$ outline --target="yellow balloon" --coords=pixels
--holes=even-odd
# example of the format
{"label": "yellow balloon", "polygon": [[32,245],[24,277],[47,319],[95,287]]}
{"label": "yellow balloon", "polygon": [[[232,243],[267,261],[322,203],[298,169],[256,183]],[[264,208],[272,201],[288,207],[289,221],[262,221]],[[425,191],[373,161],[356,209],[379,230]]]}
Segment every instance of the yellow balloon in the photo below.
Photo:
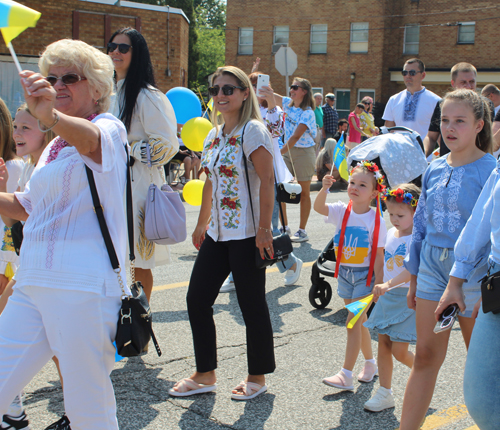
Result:
{"label": "yellow balloon", "polygon": [[200,206],[202,202],[202,196],[204,184],[204,181],[198,180],[191,180],[185,184],[182,191],[184,200],[189,204],[193,206]]}
{"label": "yellow balloon", "polygon": [[191,119],[185,123],[182,129],[181,133],[181,137],[183,142],[186,147],[193,151],[201,152],[203,149],[203,144],[205,139],[210,131],[213,127],[210,121],[204,118],[198,117]]}

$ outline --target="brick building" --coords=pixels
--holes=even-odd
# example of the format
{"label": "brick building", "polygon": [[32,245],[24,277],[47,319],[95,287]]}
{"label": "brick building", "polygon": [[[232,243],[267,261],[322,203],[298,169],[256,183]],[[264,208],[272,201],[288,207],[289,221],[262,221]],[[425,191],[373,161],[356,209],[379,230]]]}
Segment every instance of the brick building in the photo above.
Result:
{"label": "brick building", "polygon": [[[104,51],[111,34],[119,28],[129,26],[138,29],[147,40],[155,71],[156,82],[160,90],[164,92],[175,86],[187,86],[189,21],[181,9],[125,1],[109,0],[17,0],[23,4],[42,13],[36,28],[30,28],[25,31],[12,42],[21,64],[24,69],[37,70],[38,56],[48,44],[63,38],[80,39]],[[24,100],[16,69],[6,46],[2,43],[0,50],[0,95],[7,103],[12,112]]]}
{"label": "brick building", "polygon": [[226,63],[250,71],[255,57],[261,57],[260,71],[270,74],[274,89],[281,94],[285,94],[285,78],[278,73],[274,66],[274,54],[280,46],[288,44],[298,56],[298,67],[293,75],[308,78],[317,92],[336,92],[338,112],[345,118],[363,96],[370,95],[377,101],[385,104],[390,96],[405,88],[400,72],[406,60],[416,56],[426,63],[427,75],[423,85],[442,96],[450,87],[450,68],[459,61],[471,62],[478,68],[478,88],[490,82],[500,86],[500,58],[496,46],[496,31],[500,22],[500,2],[496,0],[482,0],[475,2],[463,0],[305,0],[270,1],[266,0],[227,0]]}

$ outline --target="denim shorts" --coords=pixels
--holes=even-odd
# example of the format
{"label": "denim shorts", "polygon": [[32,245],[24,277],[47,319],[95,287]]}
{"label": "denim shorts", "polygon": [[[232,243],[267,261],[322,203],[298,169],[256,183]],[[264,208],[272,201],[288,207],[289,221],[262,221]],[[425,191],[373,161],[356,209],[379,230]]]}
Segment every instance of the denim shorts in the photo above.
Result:
{"label": "denim shorts", "polygon": [[[417,298],[439,302],[447,286],[449,279],[449,275],[455,261],[454,253],[453,249],[433,246],[423,240],[420,256],[420,262],[417,280],[417,289],[416,296]],[[475,271],[469,281],[463,284],[463,290],[465,295],[466,313],[460,313],[460,316],[471,317],[472,311],[480,296],[480,280],[486,272],[486,267],[479,267]]]}
{"label": "denim shorts", "polygon": [[340,265],[338,279],[338,295],[344,299],[354,299],[366,296],[370,294],[374,286],[375,277],[375,273],[372,274],[371,286],[367,287],[366,285],[369,269],[368,267],[355,267]]}

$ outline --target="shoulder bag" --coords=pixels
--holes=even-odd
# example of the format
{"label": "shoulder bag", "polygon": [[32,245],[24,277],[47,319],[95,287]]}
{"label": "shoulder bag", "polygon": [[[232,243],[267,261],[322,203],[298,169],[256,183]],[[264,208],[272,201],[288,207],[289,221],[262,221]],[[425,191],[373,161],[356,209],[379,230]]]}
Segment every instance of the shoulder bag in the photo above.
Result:
{"label": "shoulder bag", "polygon": [[497,272],[490,275],[489,272],[481,281],[481,291],[483,313],[491,312],[495,314],[500,313],[500,272]]}
{"label": "shoulder bag", "polygon": [[[278,183],[276,180],[276,187],[277,201],[280,203],[299,204],[300,202],[302,189],[300,184],[296,183]],[[288,152],[292,168],[295,179],[297,179],[296,171],[295,170],[290,148]],[[286,145],[288,146],[288,142]]]}
{"label": "shoulder bag", "polygon": [[[291,240],[288,234],[285,232],[282,234],[273,238],[274,259],[270,257],[266,250],[264,249],[265,259],[262,259],[258,248],[256,247],[255,261],[257,268],[264,268],[273,264],[279,261],[283,261],[287,259],[289,255],[293,252],[293,248]],[[243,149],[243,138],[246,125],[245,126],[242,133],[242,139],[241,143],[243,152],[242,156],[245,169],[246,181],[248,192],[255,234],[257,233],[254,216],[252,196],[251,195],[250,184],[246,156]],[[285,225],[283,212],[280,203],[279,208],[283,225]]]}
{"label": "shoulder bag", "polygon": [[131,357],[144,354],[152,337],[158,356],[162,354],[152,328],[152,316],[149,304],[141,283],[135,281],[135,269],[134,264],[135,260],[134,247],[132,196],[130,172],[130,161],[127,146],[124,147],[127,153],[127,187],[126,191],[127,209],[127,220],[129,247],[129,255],[132,279],[132,284],[130,288],[131,294],[126,293],[120,273],[121,271],[118,259],[106,222],[95,183],[93,172],[89,167],[85,165],[94,208],[113,269],[117,275],[119,284],[122,291],[122,302],[119,314],[115,341],[118,354],[124,357]]}
{"label": "shoulder bag", "polygon": [[[161,245],[176,244],[184,241],[187,237],[186,216],[185,209],[180,197],[179,193],[172,190],[168,184],[164,183],[160,189],[154,184],[152,173],[151,176],[151,183],[148,190],[148,195],[145,206],[145,217],[144,221],[145,235],[147,239]],[[152,165],[149,142],[146,147],[148,161],[148,165],[151,174]]]}

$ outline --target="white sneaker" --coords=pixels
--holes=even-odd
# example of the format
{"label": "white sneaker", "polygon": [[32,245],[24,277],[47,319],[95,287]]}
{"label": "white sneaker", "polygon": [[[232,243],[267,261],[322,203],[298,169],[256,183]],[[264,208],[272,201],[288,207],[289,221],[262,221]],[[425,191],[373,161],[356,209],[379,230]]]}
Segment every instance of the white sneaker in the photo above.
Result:
{"label": "white sneaker", "polygon": [[279,228],[280,232],[280,233],[284,233],[286,230],[286,232],[291,238],[292,234],[291,230],[289,226],[286,226],[286,228],[281,227]]}
{"label": "white sneaker", "polygon": [[299,279],[303,262],[302,260],[296,257],[296,266],[295,270],[290,269],[286,272],[284,282],[285,280],[285,286],[290,286],[295,284],[298,280]]}
{"label": "white sneaker", "polygon": [[364,408],[370,411],[375,412],[379,412],[386,409],[394,407],[395,403],[393,394],[387,389],[383,387],[379,387],[379,388],[373,397],[364,404]]}
{"label": "white sneaker", "polygon": [[304,242],[309,240],[308,236],[305,230],[304,231],[298,230],[291,238],[292,241],[295,242]]}
{"label": "white sneaker", "polygon": [[235,286],[234,281],[233,281],[231,276],[229,276],[224,282],[221,287],[219,292],[222,293],[230,292],[235,290]]}

